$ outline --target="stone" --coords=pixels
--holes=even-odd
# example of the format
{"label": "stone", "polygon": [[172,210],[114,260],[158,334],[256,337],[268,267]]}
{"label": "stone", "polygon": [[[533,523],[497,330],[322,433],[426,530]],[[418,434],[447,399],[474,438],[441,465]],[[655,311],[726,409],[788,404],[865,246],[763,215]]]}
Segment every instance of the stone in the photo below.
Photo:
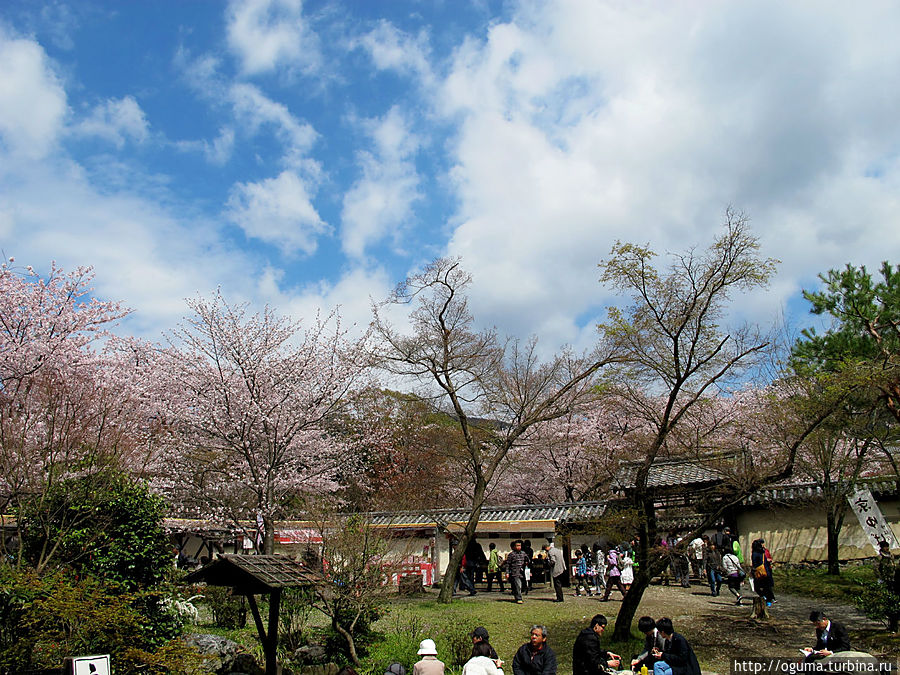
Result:
{"label": "stone", "polygon": [[324,646],[316,644],[309,644],[296,649],[293,655],[294,660],[302,664],[320,664],[325,662],[327,658],[327,653]]}
{"label": "stone", "polygon": [[202,668],[206,673],[227,673],[232,670],[232,666],[241,648],[239,644],[231,640],[216,635],[195,633],[187,635],[184,639],[186,643],[204,657]]}

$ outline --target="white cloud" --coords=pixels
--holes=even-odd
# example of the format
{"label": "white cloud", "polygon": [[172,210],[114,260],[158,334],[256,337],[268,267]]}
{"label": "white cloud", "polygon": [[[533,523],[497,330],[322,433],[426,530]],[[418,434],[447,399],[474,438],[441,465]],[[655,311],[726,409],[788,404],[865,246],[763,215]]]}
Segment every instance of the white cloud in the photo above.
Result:
{"label": "white cloud", "polygon": [[286,105],[273,101],[253,85],[239,83],[231,86],[228,90],[228,99],[233,107],[236,119],[246,126],[245,130],[252,134],[258,133],[261,128],[270,127],[284,147],[283,162],[288,166],[297,167],[304,164],[307,169],[312,168],[307,161],[305,156],[317,136],[315,130],[308,124],[301,122],[292,115]]}
{"label": "white cloud", "polygon": [[89,116],[74,127],[74,132],[81,135],[94,136],[105,139],[121,148],[127,139],[140,143],[144,142],[149,135],[148,124],[145,114],[135,99],[129,96],[119,99],[110,99],[95,107]]}
{"label": "white cloud", "polygon": [[381,119],[367,121],[368,131],[374,142],[374,152],[358,152],[357,159],[362,168],[363,175],[346,194],[343,201],[341,238],[344,251],[353,258],[363,257],[367,246],[390,234],[397,238],[403,226],[407,224],[412,214],[412,205],[420,196],[418,189],[419,181],[414,160],[419,144],[418,140],[411,132],[407,121],[396,106]]}
{"label": "white cloud", "polygon": [[259,74],[284,66],[308,71],[317,68],[321,59],[317,38],[307,25],[302,13],[302,0],[233,0],[229,5],[226,19],[228,44],[240,61],[243,72],[247,74]]}
{"label": "white cloud", "polygon": [[492,24],[484,40],[469,39],[460,45],[435,100],[436,111],[461,123],[451,148],[458,208],[447,252],[461,256],[474,276],[473,306],[477,314],[518,335],[536,331],[554,343],[584,339],[607,294],[598,286],[595,266],[616,239],[647,242],[660,253],[710,241],[729,203],[748,212],[767,249],[763,253],[784,259],[778,283],[754,312],[767,321],[803,278],[844,263],[851,254],[864,263],[900,248],[896,206],[900,127],[887,113],[900,105],[900,90],[884,86],[900,69],[900,49],[889,33],[900,19],[895,6],[883,3],[868,9],[832,4],[825,13],[818,3],[728,3],[714,6],[560,1],[521,4],[508,22]]}
{"label": "white cloud", "polygon": [[429,59],[428,37],[424,31],[415,36],[411,36],[399,30],[387,20],[381,20],[375,28],[359,38],[351,41],[350,46],[363,48],[369,53],[376,68],[383,70],[395,70],[402,73],[415,75],[427,86],[433,82],[434,78]]}
{"label": "white cloud", "polygon": [[4,146],[14,154],[34,159],[42,158],[53,149],[62,131],[67,111],[66,94],[43,49],[34,40],[9,37],[0,25],[0,83],[0,137]]}
{"label": "white cloud", "polygon": [[311,202],[307,187],[301,178],[294,172],[284,171],[279,176],[258,182],[237,184],[232,190],[228,203],[228,217],[243,229],[247,236],[276,245],[289,255],[300,251],[311,255],[316,249],[318,236],[329,232],[329,226],[322,221]]}

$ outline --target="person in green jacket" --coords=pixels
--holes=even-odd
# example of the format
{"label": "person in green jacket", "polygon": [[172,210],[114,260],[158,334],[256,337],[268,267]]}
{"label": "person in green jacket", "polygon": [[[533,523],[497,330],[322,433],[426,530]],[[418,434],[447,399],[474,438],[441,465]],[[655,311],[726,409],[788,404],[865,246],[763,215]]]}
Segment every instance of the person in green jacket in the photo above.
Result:
{"label": "person in green jacket", "polygon": [[489,543],[489,554],[487,566],[487,591],[491,593],[493,580],[496,578],[498,583],[500,592],[504,592],[504,587],[499,556],[494,543]]}

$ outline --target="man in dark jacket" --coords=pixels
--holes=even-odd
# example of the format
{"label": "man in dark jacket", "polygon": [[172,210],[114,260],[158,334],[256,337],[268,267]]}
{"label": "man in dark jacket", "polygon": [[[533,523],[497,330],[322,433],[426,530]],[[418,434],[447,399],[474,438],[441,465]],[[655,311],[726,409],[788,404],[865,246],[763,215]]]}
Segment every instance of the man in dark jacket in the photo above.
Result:
{"label": "man in dark jacket", "polygon": [[524,571],[527,564],[527,556],[522,550],[522,540],[515,540],[512,545],[512,550],[508,555],[506,559],[506,564],[513,595],[517,604],[522,604],[522,586],[524,582]]}
{"label": "man in dark jacket", "polygon": [[621,659],[619,655],[607,651],[600,647],[600,637],[604,632],[608,622],[604,615],[598,614],[593,617],[588,628],[583,629],[577,637],[573,647],[573,675],[596,675],[607,672],[609,669],[618,670]]}
{"label": "man in dark jacket", "polygon": [[530,634],[530,641],[521,646],[514,656],[512,667],[514,675],[557,675],[557,661],[556,656],[552,649],[547,645],[548,631],[545,626],[533,625]]}
{"label": "man in dark jacket", "polygon": [[665,617],[657,621],[656,626],[664,641],[664,649],[655,648],[651,653],[658,660],[654,665],[654,675],[701,675],[699,664],[695,654],[684,636],[675,632],[670,618]]}
{"label": "man in dark jacket", "polygon": [[809,619],[816,627],[816,643],[814,648],[805,648],[806,656],[803,661],[808,662],[830,656],[835,652],[848,651],[852,649],[849,641],[849,637],[846,628],[841,624],[829,620],[821,609],[810,612]]}

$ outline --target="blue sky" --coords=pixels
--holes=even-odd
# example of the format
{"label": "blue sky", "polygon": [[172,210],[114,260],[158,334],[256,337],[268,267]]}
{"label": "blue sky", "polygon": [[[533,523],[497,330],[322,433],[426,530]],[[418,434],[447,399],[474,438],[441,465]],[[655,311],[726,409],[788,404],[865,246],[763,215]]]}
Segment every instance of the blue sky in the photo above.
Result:
{"label": "blue sky", "polygon": [[304,318],[339,305],[346,321],[367,323],[370,298],[380,299],[410,271],[438,255],[459,255],[473,275],[472,307],[480,321],[516,335],[538,334],[547,345],[589,345],[610,296],[598,283],[597,265],[617,238],[649,244],[661,253],[709,242],[729,205],[748,213],[767,254],[783,260],[771,289],[739,300],[737,314],[768,323],[783,313],[806,322],[800,291],[829,267],[900,259],[897,193],[900,138],[900,49],[895,38],[900,8],[893,2],[683,2],[548,0],[537,2],[257,0],[242,2],[45,2],[6,0],[0,8],[0,247],[19,262],[45,271],[53,259],[63,266],[94,265],[97,293],[135,308],[126,329],[154,339],[185,313],[183,298],[222,289],[226,296]]}

